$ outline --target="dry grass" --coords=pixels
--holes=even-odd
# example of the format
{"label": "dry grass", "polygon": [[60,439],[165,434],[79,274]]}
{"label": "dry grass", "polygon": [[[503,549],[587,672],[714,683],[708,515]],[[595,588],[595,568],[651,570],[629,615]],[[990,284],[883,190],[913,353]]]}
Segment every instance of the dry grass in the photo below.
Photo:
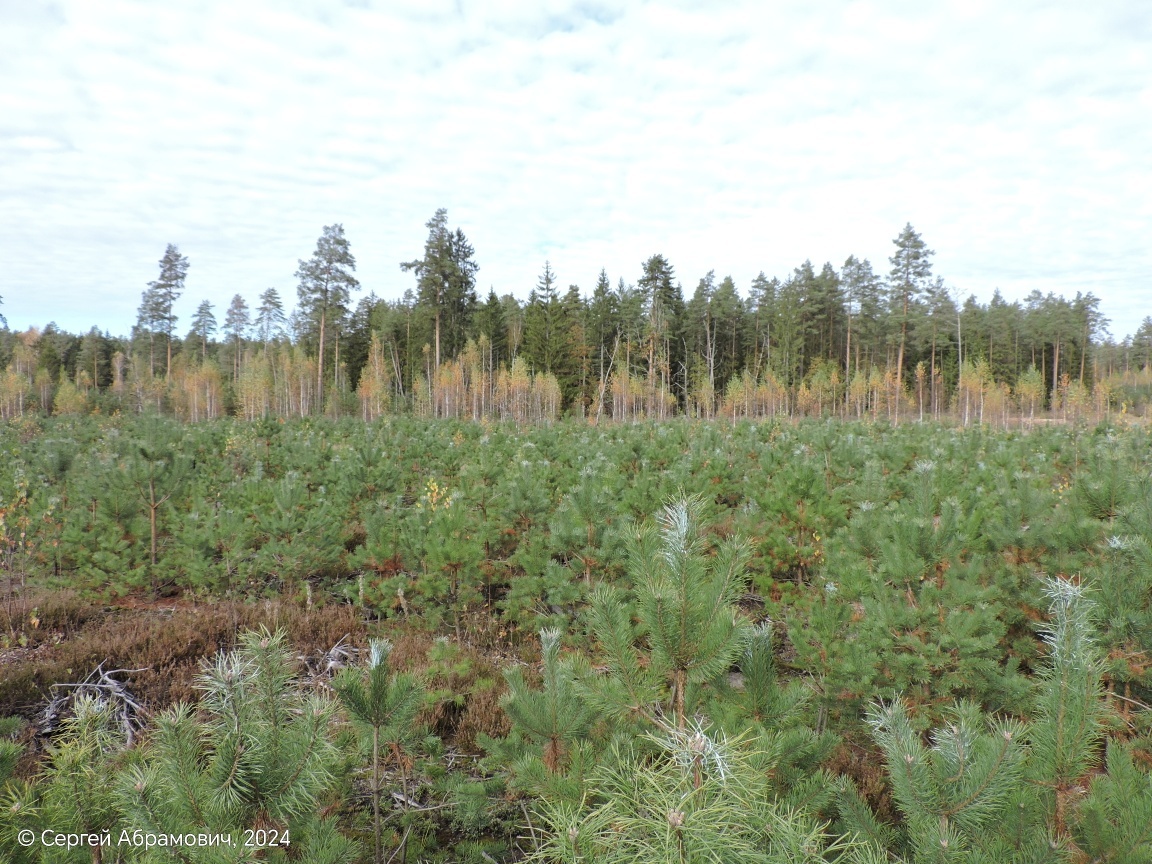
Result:
{"label": "dry grass", "polygon": [[825,767],[834,774],[850,778],[879,820],[891,824],[896,824],[900,819],[888,782],[883,753],[869,741],[866,746],[846,739],[834,750]]}
{"label": "dry grass", "polygon": [[236,646],[238,634],[249,628],[285,629],[295,654],[316,659],[342,641],[351,648],[365,648],[371,635],[386,635],[395,645],[391,660],[395,668],[422,674],[431,690],[445,695],[424,711],[422,721],[451,747],[474,752],[478,734],[505,735],[510,727],[499,701],[505,687],[500,671],[502,659],[497,652],[469,645],[454,646],[451,661],[430,662],[429,655],[435,641],[432,635],[397,620],[369,626],[351,606],[343,605],[304,607],[296,602],[281,600],[199,603],[183,600],[125,600],[118,609],[94,606],[70,591],[28,595],[27,613],[6,617],[0,611],[0,632],[24,637],[0,651],[0,716],[19,714],[33,723],[50,696],[53,684],[82,682],[95,668],[131,670],[117,676],[149,711],[156,712],[181,701],[194,701],[198,696],[196,681],[203,660]]}
{"label": "dry grass", "polygon": [[342,606],[304,608],[285,602],[190,604],[147,604],[136,608],[107,610],[83,605],[62,595],[55,606],[40,605],[35,628],[25,623],[26,646],[13,645],[0,654],[0,716],[18,713],[30,719],[47,698],[53,684],[82,681],[101,662],[105,669],[139,670],[119,676],[150,711],[160,710],[176,702],[196,699],[195,681],[202,659],[235,646],[238,632],[262,626],[285,629],[296,652],[307,655],[325,652],[346,635],[352,641],[364,641],[364,625],[350,608]]}
{"label": "dry grass", "polygon": [[494,737],[506,735],[510,729],[509,721],[500,705],[500,698],[506,690],[499,657],[468,644],[455,645],[451,661],[435,662],[428,660],[436,639],[426,632],[398,628],[387,634],[394,644],[391,660],[394,668],[421,675],[431,691],[448,694],[422,712],[421,722],[450,746],[470,752],[476,752],[478,735],[483,734]]}

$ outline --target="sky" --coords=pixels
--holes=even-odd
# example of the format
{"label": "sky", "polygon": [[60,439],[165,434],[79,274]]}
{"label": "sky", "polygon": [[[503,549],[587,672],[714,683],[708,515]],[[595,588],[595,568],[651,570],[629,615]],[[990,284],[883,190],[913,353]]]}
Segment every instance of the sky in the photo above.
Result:
{"label": "sky", "polygon": [[758,271],[783,278],[806,259],[839,267],[853,253],[887,274],[894,239],[909,222],[933,251],[934,272],[964,296],[1095,293],[1117,339],[1132,333],[1152,310],[1152,18],[1146,0],[834,2],[824,3],[463,0],[164,0],[0,0],[0,311],[14,329],[46,324],[127,334],[167,244],[174,243],[190,262],[178,327],[182,333],[200,301],[212,301],[219,321],[234,293],[253,305],[268,286],[295,303],[297,262],[310,257],[325,225],[343,224],[364,293],[397,300],[415,281],[398,264],[421,256],[429,218],[442,206],[475,247],[479,290],[527,296],[548,259],[562,287],[576,283],[588,294],[600,270],[633,283],[650,255],[664,254],[689,295],[706,272],[732,276],[743,294]]}

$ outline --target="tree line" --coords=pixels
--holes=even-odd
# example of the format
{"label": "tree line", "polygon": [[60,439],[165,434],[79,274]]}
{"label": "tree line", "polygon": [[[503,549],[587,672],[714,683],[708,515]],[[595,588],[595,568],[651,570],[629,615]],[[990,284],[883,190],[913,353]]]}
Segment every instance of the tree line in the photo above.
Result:
{"label": "tree line", "polygon": [[910,223],[895,237],[887,271],[852,255],[839,267],[805,261],[783,277],[758,274],[745,290],[711,270],[688,292],[664,254],[648,257],[634,283],[601,271],[590,292],[563,283],[547,260],[526,299],[478,291],[476,252],[461,228],[450,229],[446,210],[439,209],[429,222],[422,257],[399,264],[416,282],[396,301],[362,295],[350,243],[341,224],[325,226],[311,257],[299,261],[294,309],[270,286],[252,302],[237,293],[222,314],[207,299],[198,305],[182,338],[174,305],[184,294],[190,261],[170,244],[159,262],[160,276],[146,287],[129,337],[67,333],[50,324],[42,331],[0,331],[0,413],[11,417],[30,410],[63,413],[111,407],[136,411],[151,406],[195,421],[229,413],[240,415],[381,414],[405,409],[427,415],[536,419],[568,414],[597,419],[825,414],[880,418],[960,416],[964,421],[1031,418],[1046,411],[1077,415],[1142,409],[1152,392],[1152,315],[1121,343],[1110,338],[1097,296],[1079,291],[1072,299],[1035,290],[1021,302],[1007,302],[998,290],[987,304],[958,293],[933,271],[931,250]]}

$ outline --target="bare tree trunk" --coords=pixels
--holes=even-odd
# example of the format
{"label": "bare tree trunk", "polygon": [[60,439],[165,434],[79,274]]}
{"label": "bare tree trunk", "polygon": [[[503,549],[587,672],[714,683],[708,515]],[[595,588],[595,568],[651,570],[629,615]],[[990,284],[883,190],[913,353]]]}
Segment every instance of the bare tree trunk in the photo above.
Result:
{"label": "bare tree trunk", "polygon": [[322,411],[323,407],[323,377],[325,338],[326,320],[326,308],[322,306],[321,311],[319,339],[317,379],[317,399]]}

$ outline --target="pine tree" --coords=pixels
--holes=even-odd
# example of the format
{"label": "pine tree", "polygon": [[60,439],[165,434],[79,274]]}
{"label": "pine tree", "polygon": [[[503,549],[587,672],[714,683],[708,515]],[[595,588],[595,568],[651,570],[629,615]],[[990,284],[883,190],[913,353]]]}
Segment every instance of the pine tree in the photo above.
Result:
{"label": "pine tree", "polygon": [[1123,862],[1133,864],[1152,864],[1152,776],[1135,766],[1134,747],[1113,741],[1107,745],[1106,772],[1092,778],[1089,794],[1078,807],[1073,838],[1087,860],[1103,862]]}
{"label": "pine tree", "polygon": [[146,430],[146,440],[131,442],[128,446],[127,459],[122,469],[123,475],[136,491],[148,514],[150,541],[150,560],[153,584],[156,588],[156,570],[159,538],[161,529],[161,511],[182,487],[190,474],[190,461],[182,452],[170,429],[158,421],[150,422]]}
{"label": "pine tree", "polygon": [[400,264],[402,270],[414,272],[417,279],[417,295],[419,303],[430,310],[433,322],[434,352],[435,371],[439,370],[443,357],[453,357],[463,346],[477,301],[475,290],[475,277],[479,267],[473,259],[474,251],[460,228],[453,232],[448,229],[447,210],[441,207],[426,225],[429,230],[423,258]]}
{"label": "pine tree", "polygon": [[401,773],[401,795],[404,802],[409,799],[404,750],[417,734],[414,722],[426,695],[422,682],[413,675],[391,672],[387,662],[393,647],[387,640],[372,640],[370,647],[368,662],[363,670],[347,670],[338,677],[334,685],[340,701],[353,720],[369,736],[372,779],[371,790],[375,855],[375,864],[383,863],[381,801],[383,790],[381,770],[385,760],[384,749],[396,761]]}
{"label": "pine tree", "polygon": [[899,420],[899,404],[903,391],[903,370],[910,317],[927,285],[931,275],[931,265],[928,259],[935,253],[928,248],[909,222],[898,237],[893,242],[897,250],[889,260],[892,266],[889,278],[891,310],[897,317],[900,325],[899,344],[896,365],[897,410],[895,419]]}
{"label": "pine tree", "polygon": [[600,460],[582,469],[578,482],[562,497],[549,523],[549,546],[555,555],[568,562],[568,566],[579,573],[584,584],[591,588],[594,572],[600,581],[612,573],[623,554],[618,531],[613,530],[614,524],[620,520],[616,506],[615,492],[604,463]]}
{"label": "pine tree", "polygon": [[19,832],[23,830],[33,830],[39,815],[33,788],[29,783],[15,778],[16,769],[25,749],[13,739],[24,723],[21,719],[13,717],[0,718],[0,864],[34,864],[33,847],[25,847],[19,841]]}
{"label": "pine tree", "polygon": [[[930,747],[923,744],[902,702],[873,706],[867,717],[885,757],[893,791],[906,822],[902,839],[895,844],[911,851],[913,862],[1011,862],[1015,864],[1042,864],[1053,861],[1088,860],[1079,854],[1090,848],[1096,861],[1139,861],[1152,856],[1152,836],[1147,831],[1148,822],[1134,823],[1130,813],[1152,813],[1152,782],[1135,774],[1128,756],[1120,746],[1109,747],[1109,777],[1087,782],[1097,765],[1106,711],[1101,682],[1102,656],[1094,641],[1090,619],[1092,607],[1081,586],[1061,579],[1047,579],[1045,587],[1050,600],[1050,623],[1043,632],[1050,658],[1036,681],[1031,723],[985,718],[976,706],[964,702],[951,711],[946,725],[932,732]],[[867,834],[876,834],[866,819],[852,818],[858,807],[843,810],[848,825]],[[1130,800],[1118,808],[1117,793],[1124,788]]]}
{"label": "pine tree", "polygon": [[240,373],[240,363],[242,344],[248,333],[251,323],[248,304],[241,295],[235,294],[226,313],[223,330],[225,334],[231,338],[233,346],[233,377],[235,381]]}
{"label": "pine tree", "polygon": [[586,738],[595,717],[578,687],[576,667],[560,658],[561,632],[553,627],[540,630],[543,682],[540,691],[529,688],[520,669],[516,666],[505,669],[504,674],[509,690],[501,702],[516,731],[540,747],[543,767],[550,774],[561,773],[567,768],[570,748]]}
{"label": "pine tree", "polygon": [[[658,528],[647,525],[631,539],[628,556],[629,576],[635,588],[635,611],[641,630],[633,624],[633,610],[617,588],[605,585],[595,589],[589,614],[591,630],[606,655],[611,671],[602,696],[605,709],[661,723],[665,716],[675,728],[684,730],[701,697],[700,687],[725,674],[742,649],[749,629],[736,612],[734,603],[743,587],[750,550],[741,540],[726,540],[709,556],[707,536],[701,522],[703,503],[698,498],[680,498],[662,509]],[[637,642],[640,632],[646,635],[647,646],[645,659]]]}
{"label": "pine tree", "polygon": [[1103,726],[1106,710],[1103,695],[1101,653],[1095,642],[1090,618],[1092,607],[1080,585],[1059,579],[1049,579],[1046,586],[1051,603],[1050,612],[1052,622],[1043,633],[1050,651],[1049,664],[1039,677],[1034,719],[1031,726],[1030,739],[1032,750],[1029,777],[1043,791],[1048,828],[1056,838],[1067,838],[1075,804],[1083,792],[1083,780],[1095,763],[1104,734]]}
{"label": "pine tree", "polygon": [[172,356],[172,338],[177,318],[173,310],[175,303],[183,293],[185,280],[189,266],[188,257],[180,255],[177,247],[169,243],[164,254],[159,263],[161,276],[155,281],[150,282],[141,306],[141,320],[146,319],[150,335],[153,331],[164,334],[167,347],[166,377],[170,376]]}
{"label": "pine tree", "polygon": [[207,344],[212,335],[216,332],[217,324],[210,301],[204,300],[199,305],[191,323],[190,338],[194,338],[201,342],[202,350],[202,362],[206,360]]}
{"label": "pine tree", "polygon": [[874,735],[885,755],[894,795],[907,821],[907,835],[913,862],[969,861],[969,850],[999,846],[994,841],[997,829],[1020,787],[1026,753],[1022,725],[1009,721],[987,723],[976,705],[960,704],[950,713],[948,725],[933,732],[930,746],[923,745],[901,702],[874,706],[867,716]]}
{"label": "pine tree", "polygon": [[802,810],[778,802],[767,785],[773,768],[772,757],[745,742],[709,734],[703,727],[669,731],[642,739],[643,748],[621,742],[589,776],[586,795],[577,804],[561,798],[547,799],[538,808],[545,827],[545,840],[528,860],[569,864],[693,864],[697,862],[725,862],[729,864],[833,864],[879,864],[888,860],[876,846],[845,837],[829,836],[821,824]]}
{"label": "pine tree", "polygon": [[[123,731],[117,727],[111,704],[83,694],[74,701],[73,716],[65,721],[61,735],[49,749],[47,765],[37,789],[39,822],[42,828],[54,833],[97,834],[113,831],[123,817],[117,793],[118,764],[126,747]],[[102,849],[89,847],[78,854],[96,864],[100,864]],[[42,847],[48,861],[52,852]]]}
{"label": "pine tree", "polygon": [[350,301],[350,292],[359,288],[359,282],[350,274],[357,268],[341,223],[324,227],[312,258],[307,261],[300,260],[296,276],[299,280],[298,295],[301,313],[318,334],[318,355],[316,385],[317,402],[323,409],[326,333],[333,320],[347,313],[347,306]]}
{"label": "pine tree", "polygon": [[260,296],[260,301],[255,322],[255,326],[258,338],[264,343],[266,351],[270,341],[277,337],[282,331],[286,323],[283,304],[275,287],[268,287]]}
{"label": "pine tree", "polygon": [[[284,631],[243,632],[238,649],[206,662],[199,683],[204,693],[198,711],[183,703],[159,715],[143,758],[126,772],[121,781],[121,794],[131,827],[139,831],[180,835],[211,830],[241,836],[246,829],[269,829],[290,840],[292,854],[311,861],[345,862],[355,852],[353,845],[336,833],[334,822],[329,805],[342,759],[330,729],[335,704],[324,696],[304,693],[295,680]],[[219,861],[216,848],[185,849],[189,862]]]}
{"label": "pine tree", "polygon": [[684,304],[681,286],[673,281],[675,276],[672,266],[662,255],[656,254],[644,262],[642,275],[637,284],[644,303],[646,315],[646,329],[643,348],[647,359],[647,374],[650,400],[659,401],[659,415],[664,416],[664,403],[669,400],[685,405],[688,383],[685,377],[685,361],[682,335]]}

